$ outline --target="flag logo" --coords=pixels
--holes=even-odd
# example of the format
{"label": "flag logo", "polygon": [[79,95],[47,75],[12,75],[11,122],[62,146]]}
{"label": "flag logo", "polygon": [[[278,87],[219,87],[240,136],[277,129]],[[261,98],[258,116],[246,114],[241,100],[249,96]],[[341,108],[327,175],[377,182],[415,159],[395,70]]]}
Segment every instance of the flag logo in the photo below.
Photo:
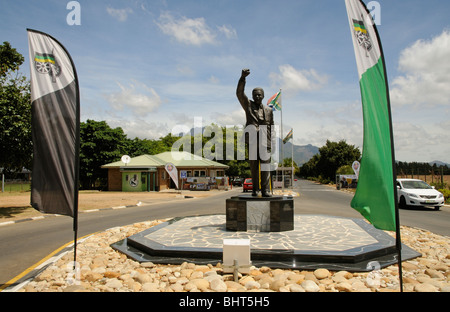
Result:
{"label": "flag logo", "polygon": [[56,77],[60,76],[61,74],[61,68],[57,62],[55,57],[53,54],[36,52],[35,55],[34,60],[35,68],[39,74],[48,74],[52,78],[52,82],[56,84]]}
{"label": "flag logo", "polygon": [[369,52],[372,48],[372,44],[370,38],[363,21],[361,21],[353,19],[353,23],[354,33],[358,43],[360,47],[361,46]]}

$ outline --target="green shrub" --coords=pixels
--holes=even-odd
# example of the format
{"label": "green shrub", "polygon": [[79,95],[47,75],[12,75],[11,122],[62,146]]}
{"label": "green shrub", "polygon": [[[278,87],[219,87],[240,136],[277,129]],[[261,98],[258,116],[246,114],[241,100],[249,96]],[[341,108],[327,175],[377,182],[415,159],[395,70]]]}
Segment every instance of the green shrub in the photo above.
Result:
{"label": "green shrub", "polygon": [[447,203],[449,203],[450,201],[450,190],[448,189],[439,189],[438,191],[442,193],[444,196],[446,204]]}

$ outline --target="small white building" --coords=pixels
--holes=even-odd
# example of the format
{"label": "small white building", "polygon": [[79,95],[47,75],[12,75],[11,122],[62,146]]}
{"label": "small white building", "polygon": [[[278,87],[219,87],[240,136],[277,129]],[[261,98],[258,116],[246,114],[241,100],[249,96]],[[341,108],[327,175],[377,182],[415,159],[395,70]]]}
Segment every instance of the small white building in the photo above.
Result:
{"label": "small white building", "polygon": [[132,158],[129,163],[125,164],[120,160],[116,162],[104,165],[103,168],[108,170],[108,191],[160,191],[177,187],[169,175],[165,168],[166,163],[171,163],[177,168],[178,176],[178,184],[179,188],[188,189],[209,189],[228,185],[228,181],[225,173],[229,166],[184,152],[166,152],[156,155],[143,155]]}

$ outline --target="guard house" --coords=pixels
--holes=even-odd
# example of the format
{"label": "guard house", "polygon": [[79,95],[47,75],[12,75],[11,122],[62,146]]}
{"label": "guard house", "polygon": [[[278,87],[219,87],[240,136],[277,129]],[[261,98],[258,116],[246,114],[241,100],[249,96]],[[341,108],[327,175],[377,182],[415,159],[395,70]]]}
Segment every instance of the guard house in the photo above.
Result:
{"label": "guard house", "polygon": [[175,184],[171,179],[164,166],[168,163],[174,164],[178,172],[178,182],[179,188],[187,189],[191,188],[194,184],[200,181],[204,184],[213,181],[218,183],[225,178],[225,170],[230,168],[223,164],[213,161],[185,152],[167,152],[155,155],[142,155],[137,157],[131,158],[130,162],[126,164],[119,160],[101,167],[108,170],[108,191],[115,191],[138,192],[155,191],[159,191],[167,189],[176,188]]}
{"label": "guard house", "polygon": [[283,187],[282,182],[284,176],[284,187],[288,187],[292,185],[292,178],[295,167],[278,167],[275,172],[272,173],[272,177],[273,185],[274,188],[281,188]]}

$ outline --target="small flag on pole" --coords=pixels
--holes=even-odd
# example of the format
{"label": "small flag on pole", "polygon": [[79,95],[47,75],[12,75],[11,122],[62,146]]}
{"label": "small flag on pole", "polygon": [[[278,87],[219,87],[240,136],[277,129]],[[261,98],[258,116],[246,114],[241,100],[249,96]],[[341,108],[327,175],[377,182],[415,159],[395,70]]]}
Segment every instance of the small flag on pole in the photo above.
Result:
{"label": "small flag on pole", "polygon": [[282,107],[281,106],[281,91],[280,91],[275,94],[268,100],[267,105],[273,109],[274,111],[276,110],[281,111]]}
{"label": "small flag on pole", "polygon": [[33,162],[31,196],[31,205],[36,209],[44,213],[52,213],[70,216],[76,220],[78,200],[79,133],[80,111],[78,81],[74,65],[70,56],[63,46],[55,39],[49,35],[38,31],[28,29],[29,53],[30,60],[33,154]]}
{"label": "small flag on pole", "polygon": [[289,133],[287,135],[283,140],[283,142],[284,144],[288,142],[293,136],[293,129],[291,129]]}

